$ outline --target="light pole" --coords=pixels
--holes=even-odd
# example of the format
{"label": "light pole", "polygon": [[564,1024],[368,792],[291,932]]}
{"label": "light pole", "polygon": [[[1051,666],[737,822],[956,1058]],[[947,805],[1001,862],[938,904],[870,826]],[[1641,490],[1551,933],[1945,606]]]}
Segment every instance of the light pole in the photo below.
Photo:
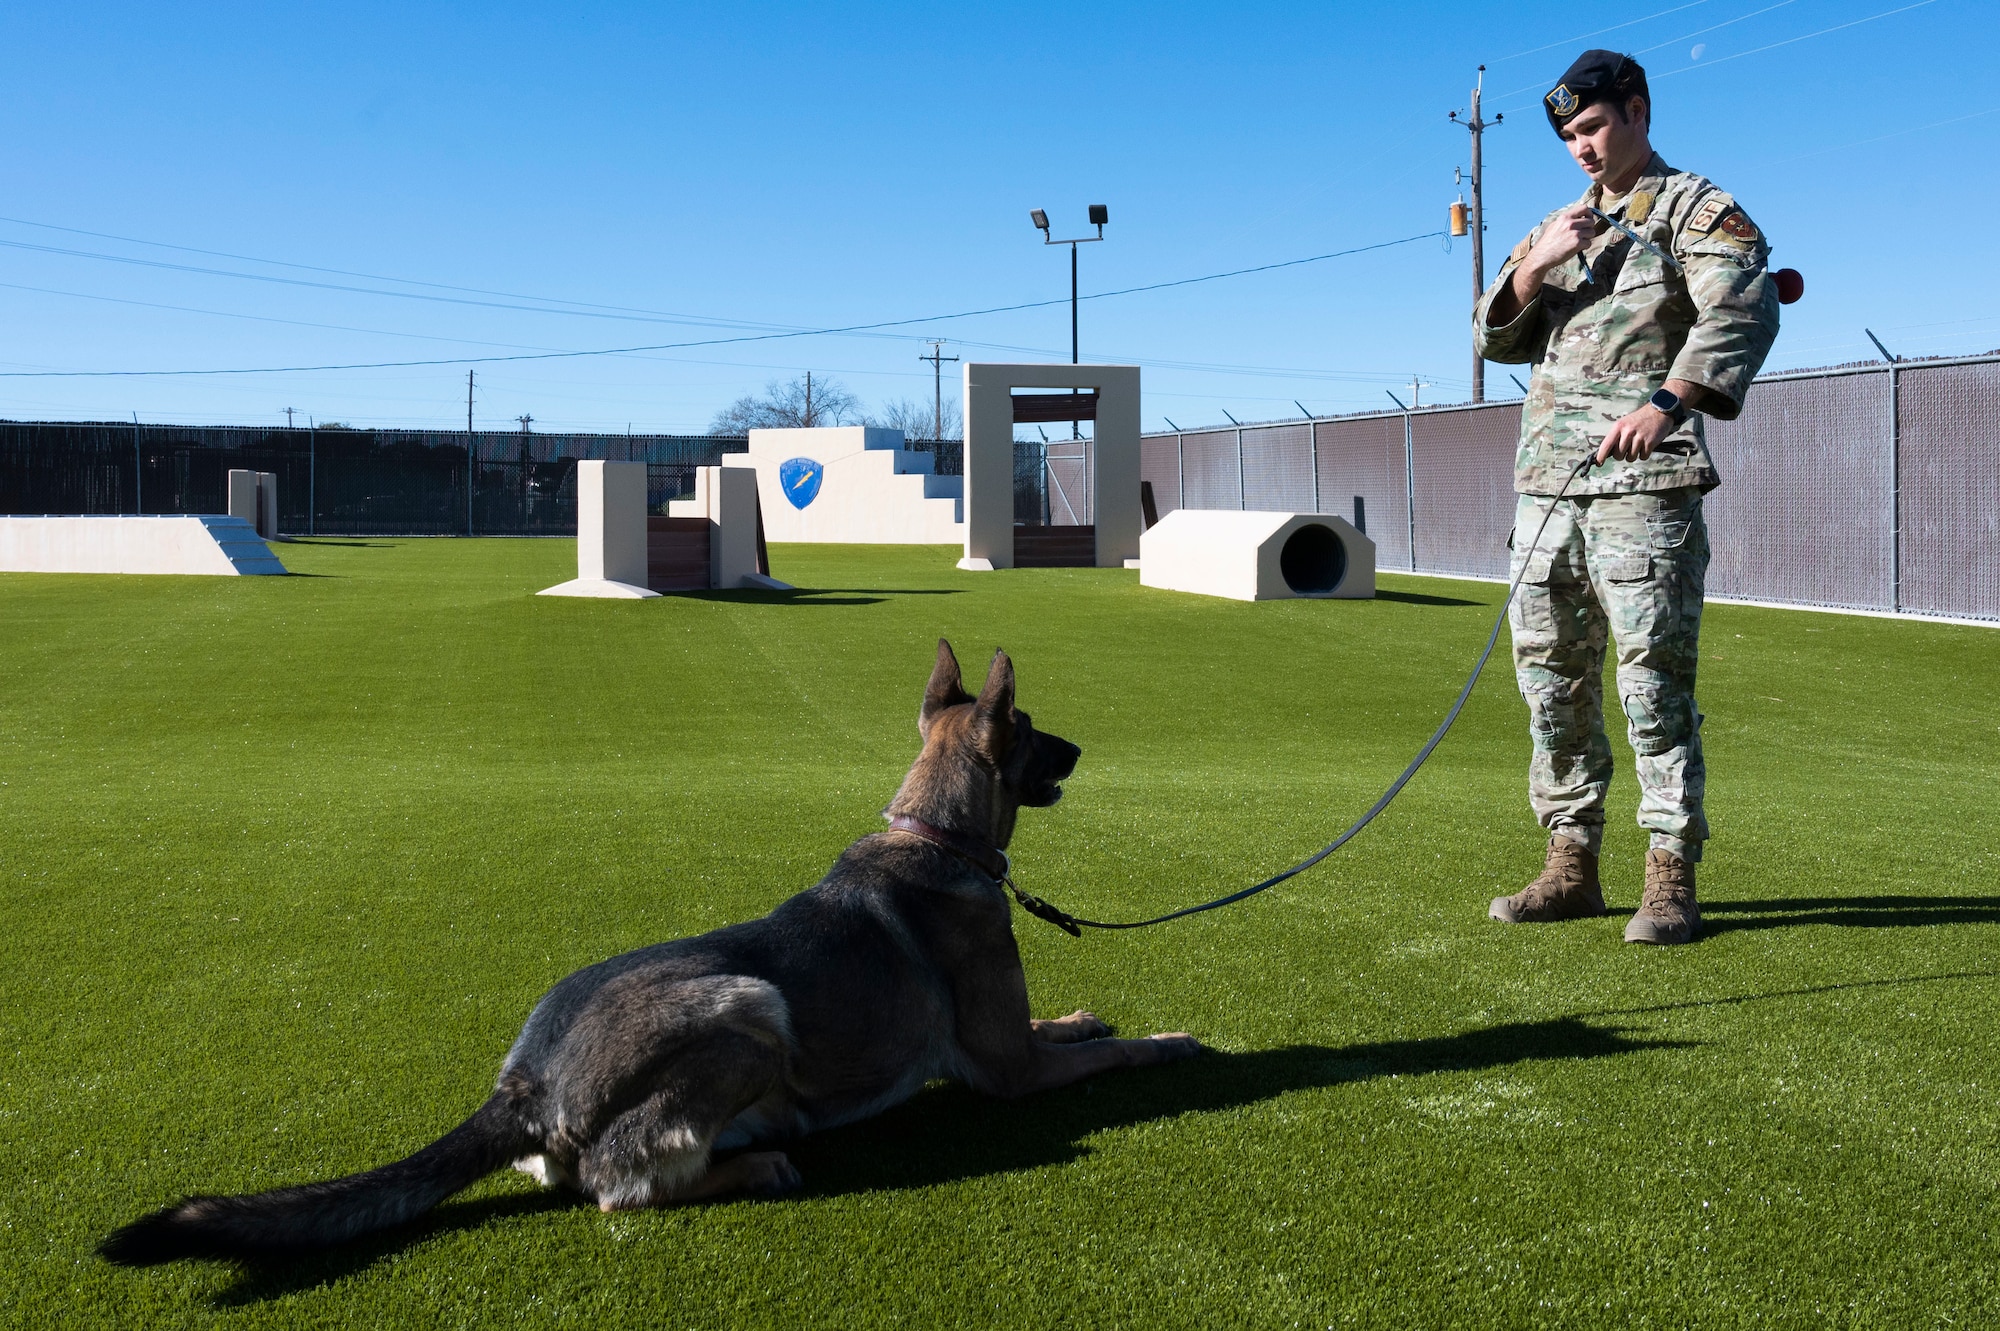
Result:
{"label": "light pole", "polygon": [[[1108,222],[1108,207],[1101,203],[1088,206],[1088,220],[1097,230],[1096,236],[1058,240],[1052,237],[1046,212],[1039,208],[1031,210],[1031,222],[1043,233],[1045,245],[1069,245],[1071,249],[1071,264],[1072,364],[1079,364],[1078,319],[1078,271],[1077,246],[1083,243],[1091,243],[1103,240],[1102,229]],[[1080,424],[1072,419],[1073,439],[1081,439]]]}

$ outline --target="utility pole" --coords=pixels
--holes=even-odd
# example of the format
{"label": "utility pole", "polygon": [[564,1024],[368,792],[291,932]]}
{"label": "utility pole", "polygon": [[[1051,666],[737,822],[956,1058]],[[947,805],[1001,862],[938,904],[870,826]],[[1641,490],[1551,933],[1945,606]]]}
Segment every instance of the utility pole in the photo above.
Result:
{"label": "utility pole", "polygon": [[807,371],[805,379],[805,399],[803,413],[802,425],[808,428],[813,427],[812,394],[812,377],[811,372]]}
{"label": "utility pole", "polygon": [[1421,406],[1420,396],[1421,388],[1427,385],[1418,376],[1414,375],[1410,384],[1411,400],[1410,409],[1413,410]]}
{"label": "utility pole", "polygon": [[920,356],[919,359],[934,364],[934,421],[933,440],[941,439],[942,435],[941,414],[941,364],[947,361],[955,363],[961,359],[957,356],[943,357],[940,351],[944,340],[931,340],[933,351],[929,356]]}
{"label": "utility pole", "polygon": [[291,407],[284,408],[287,419],[287,426],[288,430],[294,428],[294,417],[295,409]]}
{"label": "utility pole", "polygon": [[530,427],[534,419],[531,414],[525,414],[516,418],[521,426],[521,430],[524,435],[531,433]]}
{"label": "utility pole", "polygon": [[473,432],[473,409],[474,379],[475,371],[468,369],[467,396],[466,400],[467,408],[467,431],[469,439],[468,446],[470,448],[470,437]]}
{"label": "utility pole", "polygon": [[[1478,67],[1478,77],[1470,98],[1470,111],[1463,123],[1470,133],[1470,182],[1471,195],[1469,224],[1471,241],[1473,294],[1475,303],[1484,290],[1483,237],[1483,167],[1482,138],[1484,129],[1502,123],[1505,113],[1499,113],[1489,122],[1482,119],[1483,64]],[[1475,350],[1472,371],[1472,402],[1484,402],[1484,362]],[[1453,111],[1448,118],[1457,121],[1460,113]]]}

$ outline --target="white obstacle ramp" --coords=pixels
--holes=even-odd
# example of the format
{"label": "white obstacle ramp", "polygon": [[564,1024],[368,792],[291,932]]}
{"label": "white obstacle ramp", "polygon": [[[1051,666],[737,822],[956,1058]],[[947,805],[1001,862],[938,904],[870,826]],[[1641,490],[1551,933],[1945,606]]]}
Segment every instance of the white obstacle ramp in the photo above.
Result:
{"label": "white obstacle ramp", "polygon": [[1178,509],[1168,514],[1141,537],[1140,582],[1145,586],[1251,601],[1296,598],[1369,599],[1375,595],[1375,546],[1371,539],[1344,520],[1330,515],[1250,511]]}
{"label": "white obstacle ramp", "polygon": [[38,516],[0,517],[0,571],[14,572],[220,575],[283,575],[288,572],[247,520],[221,515],[161,516]]}

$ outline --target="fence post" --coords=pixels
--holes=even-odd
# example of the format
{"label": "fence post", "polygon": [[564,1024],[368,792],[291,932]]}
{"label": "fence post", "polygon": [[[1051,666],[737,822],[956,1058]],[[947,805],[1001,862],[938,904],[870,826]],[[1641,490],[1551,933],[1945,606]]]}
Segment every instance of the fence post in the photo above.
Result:
{"label": "fence post", "polygon": [[1247,510],[1247,492],[1245,481],[1243,438],[1243,429],[1239,426],[1235,432],[1238,468],[1239,490],[1239,510]]}
{"label": "fence post", "polygon": [[1188,506],[1185,488],[1184,454],[1184,436],[1176,430],[1177,508],[1184,508]]}
{"label": "fence post", "polygon": [[309,416],[309,486],[308,509],[308,536],[316,535],[316,425],[312,424]]}
{"label": "fence post", "polygon": [[1414,469],[1412,419],[1409,411],[1405,408],[1403,415],[1405,466],[1406,470],[1406,497],[1408,520],[1409,565],[1412,572],[1417,571],[1416,536],[1416,522],[1414,506]]}
{"label": "fence post", "polygon": [[1892,538],[1892,611],[1901,612],[1900,590],[1902,569],[1901,543],[1899,370],[1897,363],[1891,359],[1888,370],[1889,380],[1888,408],[1889,416],[1889,444],[1891,468],[1890,522]]}
{"label": "fence post", "polygon": [[467,494],[466,517],[466,535],[472,538],[474,519],[473,498],[475,465],[474,461],[475,443],[475,434],[469,429],[467,435],[466,458],[466,478]]}
{"label": "fence post", "polygon": [[1309,463],[1312,475],[1312,501],[1314,513],[1322,513],[1319,477],[1317,463],[1317,431],[1316,422],[1308,420],[1309,438]]}
{"label": "fence post", "polygon": [[1871,330],[1864,327],[1864,332],[1882,355],[1888,372],[1888,441],[1891,471],[1889,525],[1892,539],[1891,608],[1893,612],[1901,612],[1900,586],[1901,578],[1900,429],[1898,360]]}
{"label": "fence post", "polygon": [[143,513],[143,457],[141,427],[134,411],[135,484],[135,515]]}

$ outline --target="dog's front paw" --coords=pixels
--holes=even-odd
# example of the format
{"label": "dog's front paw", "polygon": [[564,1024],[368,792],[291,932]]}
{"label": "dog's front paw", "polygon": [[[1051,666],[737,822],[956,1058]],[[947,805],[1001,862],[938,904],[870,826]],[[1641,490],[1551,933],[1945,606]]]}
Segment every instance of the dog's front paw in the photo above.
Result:
{"label": "dog's front paw", "polygon": [[1084,1042],[1103,1038],[1111,1034],[1111,1028],[1094,1014],[1082,1009],[1062,1018],[1050,1020],[1037,1020],[1031,1023],[1034,1035],[1045,1042],[1056,1043]]}
{"label": "dog's front paw", "polygon": [[784,1152],[754,1152],[741,1156],[734,1162],[740,1172],[741,1190],[745,1193],[757,1196],[778,1196],[797,1191],[803,1187],[803,1178]]}
{"label": "dog's front paw", "polygon": [[1198,1055],[1204,1048],[1195,1037],[1185,1033],[1159,1033],[1146,1038],[1145,1047],[1151,1055],[1150,1062],[1164,1063],[1183,1060]]}

